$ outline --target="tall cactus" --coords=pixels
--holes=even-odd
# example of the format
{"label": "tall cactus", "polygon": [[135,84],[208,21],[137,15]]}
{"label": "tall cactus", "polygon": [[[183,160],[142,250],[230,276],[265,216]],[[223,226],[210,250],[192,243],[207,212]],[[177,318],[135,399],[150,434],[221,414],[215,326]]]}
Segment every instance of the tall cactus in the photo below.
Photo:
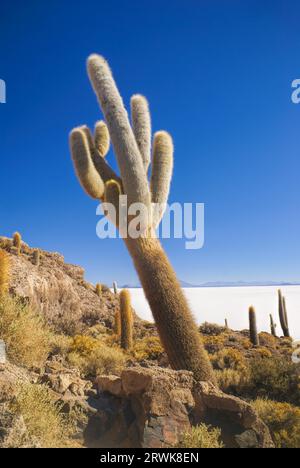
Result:
{"label": "tall cactus", "polygon": [[16,249],[17,255],[19,256],[21,252],[21,246],[22,238],[20,233],[19,232],[15,232],[13,236],[13,245]]}
{"label": "tall cactus", "polygon": [[40,252],[37,248],[35,251],[34,249],[33,256],[33,263],[34,265],[39,266],[40,264]]}
{"label": "tall cactus", "polygon": [[279,317],[281,326],[284,336],[290,338],[290,335],[288,321],[288,317],[287,312],[285,299],[282,294],[281,290],[279,288],[278,293],[278,297]]}
{"label": "tall cactus", "polygon": [[249,315],[250,333],[250,337],[251,343],[255,346],[259,346],[260,343],[259,340],[258,332],[257,327],[256,313],[254,308],[252,305],[249,309]]}
{"label": "tall cactus", "polygon": [[[147,174],[150,157],[151,120],[147,100],[143,97],[135,95],[131,102],[133,129],[130,124],[127,113],[107,62],[101,56],[93,55],[88,58],[88,73],[105,118],[120,171],[121,178],[112,170],[97,151],[96,144],[86,126],[72,130],[70,137],[70,146],[76,172],[82,186],[91,197],[113,204],[117,212],[120,195],[126,195],[129,208],[136,201],[146,209],[139,218],[140,233],[137,237],[124,235],[120,229],[121,234],[132,258],[156,323],[161,340],[173,368],[193,371],[197,380],[216,382],[213,370],[185,296],[173,269],[155,234],[155,230],[163,215],[168,198],[173,166],[173,145],[171,136],[163,131],[156,134],[154,138],[151,186],[149,187]],[[152,210],[152,202],[158,203],[158,209]],[[110,170],[110,181],[106,178]]]}
{"label": "tall cactus", "polygon": [[120,310],[117,309],[115,313],[114,320],[114,332],[117,337],[120,337],[121,335],[121,317]]}
{"label": "tall cactus", "polygon": [[271,334],[275,337],[277,337],[276,330],[276,324],[274,322],[272,314],[270,314],[270,322]]}
{"label": "tall cactus", "polygon": [[113,290],[115,295],[118,295],[118,289],[117,284],[114,280],[113,285]]}
{"label": "tall cactus", "polygon": [[101,297],[102,295],[102,285],[99,283],[97,283],[95,288],[95,292],[97,295],[97,296]]}
{"label": "tall cactus", "polygon": [[6,293],[8,289],[9,284],[10,266],[10,261],[8,253],[3,250],[0,250],[0,297]]}
{"label": "tall cactus", "polygon": [[133,319],[132,314],[131,299],[130,294],[128,290],[125,289],[120,292],[120,308],[121,330],[121,347],[125,350],[129,350],[132,348],[133,340]]}

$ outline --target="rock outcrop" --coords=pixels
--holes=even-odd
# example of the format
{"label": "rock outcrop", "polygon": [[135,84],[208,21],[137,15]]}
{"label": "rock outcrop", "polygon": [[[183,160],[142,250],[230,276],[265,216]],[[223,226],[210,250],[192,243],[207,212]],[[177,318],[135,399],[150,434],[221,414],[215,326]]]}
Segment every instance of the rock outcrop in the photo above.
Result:
{"label": "rock outcrop", "polygon": [[185,371],[174,371],[157,367],[149,368],[135,367],[124,370],[121,377],[113,376],[102,376],[98,378],[97,383],[101,397],[99,401],[98,411],[90,420],[85,433],[86,445],[94,447],[121,447],[160,448],[173,447],[179,444],[181,433],[189,430],[192,424],[204,422],[222,428],[222,439],[226,447],[238,448],[242,447],[253,448],[268,448],[274,446],[267,428],[249,404],[237,398],[225,394],[209,383],[205,382],[195,383],[192,373]]}
{"label": "rock outcrop", "polygon": [[52,324],[61,331],[67,334],[73,334],[81,331],[84,327],[95,325],[100,323],[108,328],[112,327],[115,313],[119,306],[118,299],[107,287],[103,287],[102,296],[98,296],[93,285],[84,280],[84,269],[78,266],[65,263],[63,255],[39,250],[40,254],[39,266],[34,263],[34,252],[36,251],[23,242],[20,256],[16,255],[11,239],[0,237],[0,246],[10,254],[11,260],[11,271],[10,292],[30,303]]}

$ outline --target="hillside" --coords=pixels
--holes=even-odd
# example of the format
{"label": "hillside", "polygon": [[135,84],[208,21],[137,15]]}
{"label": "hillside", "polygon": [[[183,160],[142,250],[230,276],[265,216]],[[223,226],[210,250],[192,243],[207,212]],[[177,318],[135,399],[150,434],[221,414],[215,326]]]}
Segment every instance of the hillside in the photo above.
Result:
{"label": "hillside", "polygon": [[9,294],[0,297],[0,337],[5,343],[8,358],[0,367],[0,447],[147,447],[201,447],[208,446],[241,448],[294,447],[300,444],[300,368],[292,363],[291,356],[293,351],[291,339],[278,337],[265,333],[259,335],[259,347],[251,344],[249,330],[238,332],[214,324],[204,323],[199,329],[217,379],[218,387],[208,382],[195,382],[192,372],[171,370],[165,353],[161,345],[155,325],[141,320],[134,313],[132,343],[129,349],[124,348],[116,320],[120,311],[120,296],[113,293],[104,285],[99,289],[84,280],[84,271],[81,267],[65,263],[62,255],[32,248],[22,241],[20,252],[10,239],[0,237],[0,250],[8,255],[10,266]]}

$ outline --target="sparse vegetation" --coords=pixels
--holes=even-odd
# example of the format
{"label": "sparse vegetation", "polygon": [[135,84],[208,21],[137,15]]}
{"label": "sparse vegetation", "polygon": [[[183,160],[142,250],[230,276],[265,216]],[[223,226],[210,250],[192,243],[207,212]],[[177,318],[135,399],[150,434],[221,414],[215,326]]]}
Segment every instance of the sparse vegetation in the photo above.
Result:
{"label": "sparse vegetation", "polygon": [[110,374],[118,375],[124,367],[126,361],[126,357],[122,351],[117,347],[110,347],[96,339],[88,336],[81,335],[74,337],[67,358],[70,364],[79,368],[84,376],[94,377],[99,375]]}
{"label": "sparse vegetation", "polygon": [[217,428],[213,428],[202,423],[201,425],[191,428],[191,430],[182,434],[180,443],[177,447],[184,448],[188,448],[211,449],[220,449],[224,448],[224,447],[221,441],[221,430]]}
{"label": "sparse vegetation", "polygon": [[258,413],[262,420],[266,423],[270,430],[272,437],[277,448],[300,448],[300,408],[291,405],[287,403],[281,403],[262,399],[258,399],[251,404]]}
{"label": "sparse vegetation", "polygon": [[139,361],[146,360],[157,360],[161,357],[164,352],[159,338],[150,336],[142,339],[138,340],[134,343],[133,354],[135,358]]}
{"label": "sparse vegetation", "polygon": [[35,312],[29,305],[23,303],[20,299],[16,299],[4,294],[0,299],[0,337],[6,342],[8,355],[11,360],[16,364],[23,365],[29,368],[42,366],[48,357],[51,347],[51,333],[49,328],[45,323],[42,317]]}
{"label": "sparse vegetation", "polygon": [[22,416],[26,426],[29,437],[36,442],[37,446],[43,448],[58,448],[70,445],[71,427],[61,413],[60,408],[53,398],[49,389],[44,385],[27,383],[20,386],[16,397],[11,405],[11,411]]}

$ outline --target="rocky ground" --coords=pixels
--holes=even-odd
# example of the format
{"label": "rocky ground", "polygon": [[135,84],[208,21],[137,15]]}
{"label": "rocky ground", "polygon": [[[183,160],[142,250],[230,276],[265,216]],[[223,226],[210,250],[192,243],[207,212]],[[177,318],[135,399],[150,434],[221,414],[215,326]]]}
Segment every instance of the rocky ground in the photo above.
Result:
{"label": "rocky ground", "polygon": [[[60,349],[50,354],[44,365],[39,368],[25,368],[10,361],[0,365],[0,447],[10,447],[18,440],[18,446],[31,447],[41,446],[39,440],[28,435],[25,418],[11,410],[13,406],[20,383],[47,386],[61,414],[72,417],[73,429],[70,439],[70,446],[87,447],[171,447],[179,445],[181,433],[202,422],[222,429],[222,442],[228,447],[272,447],[273,443],[268,429],[249,403],[238,398],[245,395],[239,391],[248,363],[256,359],[276,359],[290,357],[292,350],[291,341],[273,337],[267,333],[260,334],[260,347],[253,347],[249,341],[249,331],[235,332],[216,325],[204,324],[200,330],[222,388],[227,394],[208,383],[196,383],[191,373],[183,371],[176,372],[169,369],[167,357],[160,345],[154,325],[143,321],[135,315],[134,334],[135,343],[133,352],[126,357],[122,370],[104,375],[88,375],[70,361]],[[103,285],[101,296],[97,294],[95,286],[85,281],[83,268],[66,264],[61,254],[39,251],[40,260],[38,266],[34,260],[34,250],[23,242],[21,255],[17,255],[10,239],[0,238],[0,247],[8,252],[11,258],[10,294],[20,298],[44,317],[51,328],[57,333],[69,336],[100,336],[94,331],[101,330],[100,340],[104,337],[114,353],[115,347],[113,331],[115,315],[119,307],[119,298]],[[233,379],[237,380],[235,386],[231,386]]]}

